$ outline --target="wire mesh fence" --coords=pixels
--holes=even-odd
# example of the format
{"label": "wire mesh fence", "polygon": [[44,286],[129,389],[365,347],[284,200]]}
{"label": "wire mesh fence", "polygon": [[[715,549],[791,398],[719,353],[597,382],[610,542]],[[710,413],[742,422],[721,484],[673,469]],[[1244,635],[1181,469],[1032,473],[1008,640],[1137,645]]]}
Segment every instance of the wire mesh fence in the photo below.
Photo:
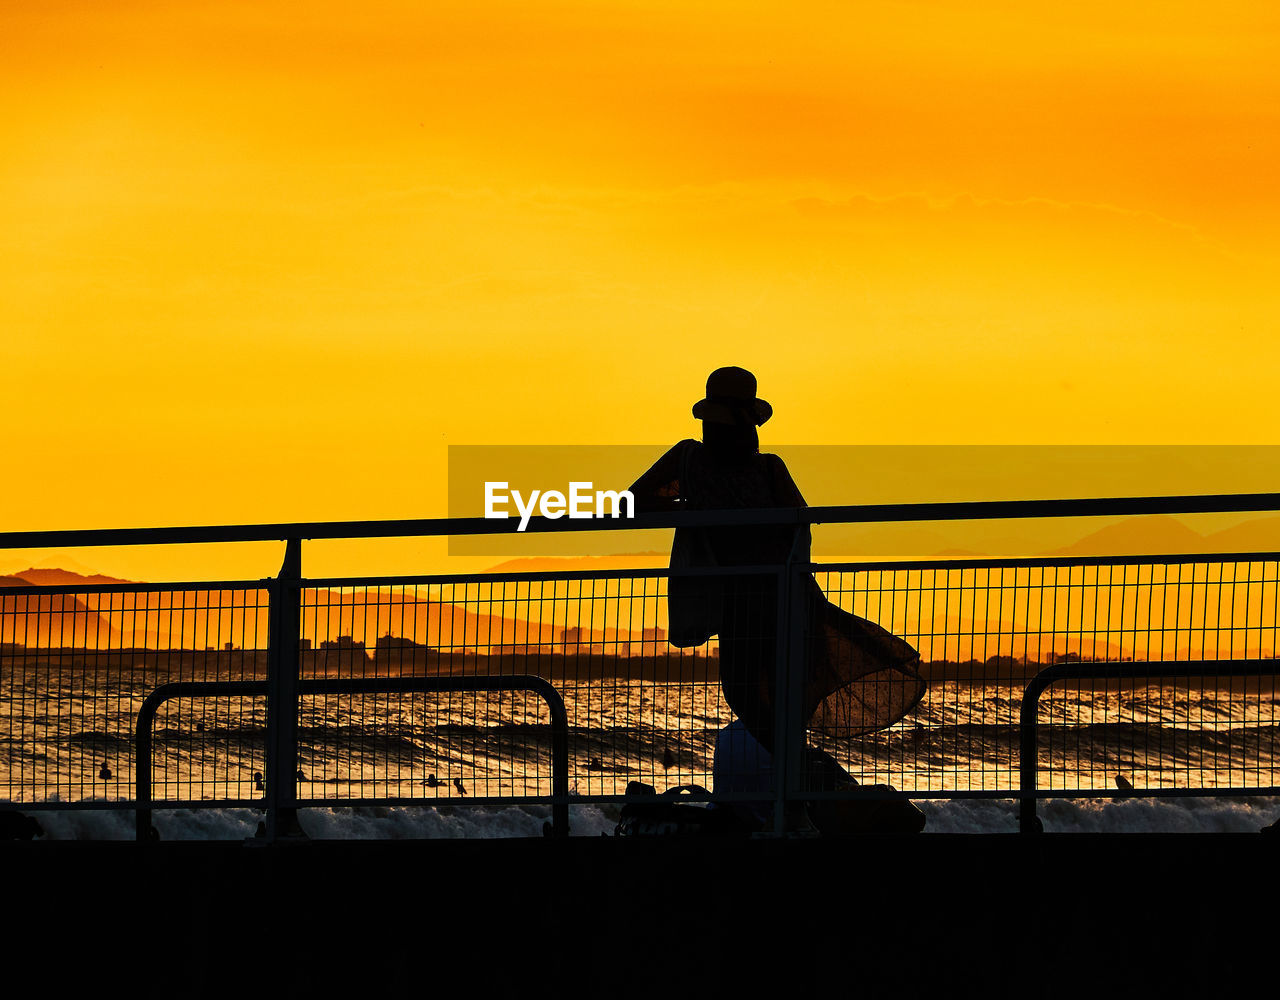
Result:
{"label": "wire mesh fence", "polygon": [[[893,566],[855,565],[825,567],[818,575],[829,597],[849,610],[880,622],[919,648],[928,692],[911,717],[889,730],[831,746],[858,773],[921,794],[987,792],[1019,787],[1019,718],[1025,686],[1038,672],[1054,664],[1274,660],[1277,649],[1280,565],[1274,557],[1189,556],[1166,558]],[[1153,666],[1144,677],[1061,681],[1041,695],[1038,706],[1039,788],[1044,791],[1271,789],[1277,786],[1277,677],[1234,677],[1216,666],[1199,677],[1169,678]]]}
{"label": "wire mesh fence", "polygon": [[[1280,629],[1280,556],[1266,555],[1093,560],[844,564],[816,567],[816,579],[832,604],[882,626],[919,650],[925,695],[905,719],[879,732],[812,731],[809,742],[829,752],[862,784],[888,783],[915,796],[1009,795],[1019,789],[1019,714],[1028,681],[1048,665],[1078,662],[1274,661]],[[669,643],[666,572],[634,572],[308,580],[301,587],[298,669],[301,680],[534,675],[547,679],[563,697],[569,721],[569,785],[583,801],[621,796],[631,780],[663,788],[694,783],[712,789],[715,745],[735,716],[723,697],[719,641],[681,649]],[[117,806],[134,798],[134,733],[140,704],[158,686],[174,681],[266,680],[269,655],[269,587],[244,582],[164,586],[6,587],[0,594],[0,797],[25,805]],[[545,799],[552,794],[551,737],[546,702],[530,691],[302,693],[298,700],[296,797],[299,805],[352,802],[491,802]],[[1044,793],[1247,789],[1275,792],[1277,781],[1277,681],[1275,676],[1161,678],[1073,680],[1054,684],[1038,700],[1039,787]],[[153,727],[152,794],[158,803],[254,804],[263,801],[268,703],[264,696],[179,697],[161,705]],[[787,648],[776,617],[761,611],[757,629],[738,627],[765,654]],[[777,576],[760,572],[758,593],[778,602]]]}
{"label": "wire mesh fence", "polygon": [[[0,796],[22,805],[114,805],[134,799],[136,723],[143,700],[160,685],[179,680],[249,680],[266,678],[268,595],[260,583],[235,582],[164,586],[4,587],[0,600]],[[262,766],[265,705],[232,698],[170,703],[157,721],[155,743],[161,797],[229,802],[252,799]]]}
{"label": "wire mesh fence", "polygon": [[[621,796],[630,781],[710,784],[710,759],[716,731],[732,717],[720,696],[715,645],[680,650],[666,642],[666,578],[657,572],[600,576],[577,574],[474,579],[406,579],[365,584],[350,580],[317,581],[302,594],[303,679],[396,676],[456,677],[531,674],[549,679],[565,702],[570,730],[570,774],[575,793],[582,797]],[[545,703],[528,692],[455,691],[390,700],[366,696],[305,698],[300,708],[300,732],[324,736],[325,743],[300,741],[300,753],[311,761],[311,771],[326,774],[335,797],[374,791],[399,799],[447,799],[549,795],[550,735]],[[338,734],[334,726],[356,717],[363,722]]]}

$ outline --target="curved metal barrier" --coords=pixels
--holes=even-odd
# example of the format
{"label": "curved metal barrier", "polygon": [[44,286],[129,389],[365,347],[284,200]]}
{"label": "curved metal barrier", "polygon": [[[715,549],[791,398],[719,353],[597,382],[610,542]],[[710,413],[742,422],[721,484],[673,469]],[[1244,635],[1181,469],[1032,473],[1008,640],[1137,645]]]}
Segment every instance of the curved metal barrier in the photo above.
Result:
{"label": "curved metal barrier", "polygon": [[[431,677],[306,680],[298,682],[298,693],[312,695],[369,694],[452,691],[531,691],[541,696],[551,712],[552,742],[552,819],[549,831],[554,836],[568,836],[568,720],[563,698],[547,680],[533,675],[507,675],[503,676]],[[167,701],[180,696],[267,696],[269,681],[214,682],[178,682],[162,685],[149,695],[139,710],[136,734],[136,836],[139,841],[155,839],[151,822],[151,730],[158,708]],[[267,799],[268,829],[274,833],[278,825],[274,814],[295,808],[295,797],[286,792],[283,797],[277,793]]]}
{"label": "curved metal barrier", "polygon": [[[1022,833],[1043,833],[1043,825],[1037,815],[1038,748],[1038,708],[1040,696],[1054,683],[1070,680],[1102,680],[1206,678],[1280,676],[1280,664],[1275,660],[1254,660],[1155,661],[1092,663],[1077,662],[1056,664],[1037,673],[1025,689],[1020,708],[1020,735],[1019,828]],[[1145,790],[1133,789],[1135,795]]]}

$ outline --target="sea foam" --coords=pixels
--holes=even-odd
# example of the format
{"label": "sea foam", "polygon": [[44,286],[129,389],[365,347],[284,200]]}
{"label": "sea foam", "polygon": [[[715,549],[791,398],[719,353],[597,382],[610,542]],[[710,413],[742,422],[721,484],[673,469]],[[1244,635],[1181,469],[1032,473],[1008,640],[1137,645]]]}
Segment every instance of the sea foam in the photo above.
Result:
{"label": "sea foam", "polygon": [[[1133,797],[1121,799],[1042,799],[1037,810],[1047,833],[1255,833],[1280,818],[1280,797],[1235,798],[1221,797],[1162,799]],[[299,809],[299,824],[311,838],[327,840],[483,839],[541,837],[552,811],[546,806],[461,806],[457,807],[357,806]],[[264,814],[259,810],[246,808],[156,809],[152,820],[163,840],[240,840],[253,837]],[[928,819],[925,833],[1017,833],[1017,803],[1009,800],[917,800]],[[44,829],[43,840],[133,840],[136,824],[132,810],[66,810],[30,811]],[[618,820],[618,805],[588,804],[570,807],[570,835],[596,837],[613,834]]]}

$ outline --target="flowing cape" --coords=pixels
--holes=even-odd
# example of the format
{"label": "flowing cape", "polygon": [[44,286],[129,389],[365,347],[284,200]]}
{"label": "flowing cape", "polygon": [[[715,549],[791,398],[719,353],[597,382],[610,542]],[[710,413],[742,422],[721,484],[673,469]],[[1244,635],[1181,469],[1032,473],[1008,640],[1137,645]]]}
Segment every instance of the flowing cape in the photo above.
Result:
{"label": "flowing cape", "polygon": [[919,703],[927,687],[919,672],[919,654],[910,644],[873,622],[840,609],[829,601],[811,575],[806,597],[810,603],[809,626],[806,642],[805,708],[811,730],[830,735],[851,736],[883,729],[901,720]]}

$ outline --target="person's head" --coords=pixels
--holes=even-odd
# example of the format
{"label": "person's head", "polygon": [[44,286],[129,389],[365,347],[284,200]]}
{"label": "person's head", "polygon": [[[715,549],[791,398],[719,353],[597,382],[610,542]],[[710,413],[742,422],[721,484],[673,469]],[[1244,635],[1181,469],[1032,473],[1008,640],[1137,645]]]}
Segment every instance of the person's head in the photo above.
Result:
{"label": "person's head", "polygon": [[771,405],[756,396],[757,383],[753,374],[739,367],[725,367],[712,372],[707,381],[705,398],[693,405],[693,415],[703,421],[703,441],[716,452],[728,457],[744,457],[758,452],[759,446],[757,426],[767,421],[772,414]]}

